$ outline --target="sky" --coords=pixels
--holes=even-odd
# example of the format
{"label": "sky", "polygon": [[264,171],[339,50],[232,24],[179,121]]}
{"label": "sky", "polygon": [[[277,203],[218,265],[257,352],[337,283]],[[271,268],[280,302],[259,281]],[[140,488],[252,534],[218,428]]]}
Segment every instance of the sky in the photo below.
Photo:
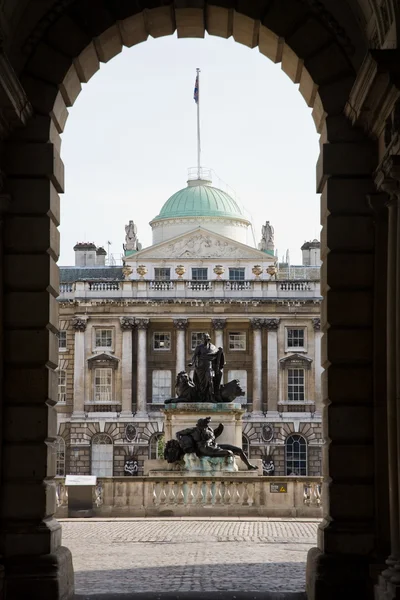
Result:
{"label": "sky", "polygon": [[280,258],[289,248],[291,264],[301,264],[301,244],[320,236],[319,196],[315,192],[315,167],[319,150],[318,138],[311,113],[298,89],[280,68],[255,49],[250,49],[235,42],[207,35],[205,39],[179,39],[174,35],[148,41],[123,51],[99,70],[83,88],[70,112],[62,138],[61,157],[65,165],[65,193],[61,197],[61,246],[60,265],[74,265],[74,243],[86,241],[105,246],[119,261],[125,236],[125,225],[130,219],[136,223],[140,242],[145,247],[152,244],[150,222],[170,196],[187,185],[187,169],[197,165],[197,110],[193,95],[197,67],[201,68],[200,81],[201,165],[214,170],[219,176],[212,181],[215,186],[234,190],[235,197],[251,215],[257,244],[261,238],[261,226],[269,219],[275,230],[275,244]]}

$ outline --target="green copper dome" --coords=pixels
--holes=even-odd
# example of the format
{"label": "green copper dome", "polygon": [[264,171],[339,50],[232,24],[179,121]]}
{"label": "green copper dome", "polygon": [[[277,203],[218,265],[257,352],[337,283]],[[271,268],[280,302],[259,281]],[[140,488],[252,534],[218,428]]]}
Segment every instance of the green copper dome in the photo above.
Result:
{"label": "green copper dome", "polygon": [[207,181],[199,180],[195,181],[190,181],[188,187],[180,190],[174,194],[166,201],[159,214],[152,220],[155,221],[165,219],[195,217],[224,217],[248,222],[248,219],[234,199],[225,192],[217,188],[211,187]]}

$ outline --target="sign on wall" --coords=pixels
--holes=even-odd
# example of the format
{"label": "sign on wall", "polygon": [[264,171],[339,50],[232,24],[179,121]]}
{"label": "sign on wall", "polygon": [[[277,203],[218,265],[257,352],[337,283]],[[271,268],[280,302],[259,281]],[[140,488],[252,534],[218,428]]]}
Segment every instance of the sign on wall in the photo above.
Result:
{"label": "sign on wall", "polygon": [[270,483],[270,493],[287,493],[287,484],[285,483],[281,483],[277,482],[279,483]]}

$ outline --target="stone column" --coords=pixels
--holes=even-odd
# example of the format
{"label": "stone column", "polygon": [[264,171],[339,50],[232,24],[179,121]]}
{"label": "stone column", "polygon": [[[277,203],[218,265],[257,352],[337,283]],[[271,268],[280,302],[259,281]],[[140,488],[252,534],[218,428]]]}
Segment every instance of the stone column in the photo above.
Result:
{"label": "stone column", "polygon": [[314,387],[315,391],[314,398],[315,406],[321,407],[322,395],[322,382],[321,378],[322,376],[321,353],[321,339],[322,335],[321,330],[321,323],[319,318],[315,318],[311,321],[313,322],[314,336],[314,370],[315,382]]}
{"label": "stone column", "polygon": [[127,317],[123,316],[120,321],[122,332],[122,357],[121,366],[122,372],[121,376],[122,398],[122,406],[121,417],[132,417],[132,348],[133,330],[135,327],[135,319],[132,317]]}
{"label": "stone column", "polygon": [[135,319],[138,334],[137,357],[137,408],[136,417],[147,417],[147,332],[150,320],[146,318]]}
{"label": "stone column", "polygon": [[265,325],[268,331],[267,344],[267,361],[268,383],[268,411],[277,411],[278,403],[279,386],[278,385],[278,331],[280,319],[273,319],[266,319]]}
{"label": "stone column", "polygon": [[223,332],[225,328],[227,323],[226,319],[216,318],[211,320],[212,327],[215,336],[214,343],[217,348],[222,347],[222,349],[224,345],[223,340]]}
{"label": "stone column", "polygon": [[176,375],[182,371],[186,371],[186,347],[185,340],[186,332],[188,325],[188,320],[183,318],[179,319],[174,319],[173,322],[174,326],[177,331],[176,340]]}
{"label": "stone column", "polygon": [[255,416],[262,416],[262,340],[262,330],[265,323],[265,319],[254,318],[249,322],[253,331],[253,390],[252,407],[253,405],[252,414]]}
{"label": "stone column", "polygon": [[[77,419],[79,420],[84,418],[85,386],[85,334],[88,317],[77,317],[73,320],[72,325],[75,331],[74,352],[74,401],[72,419]],[[88,398],[89,401],[92,398]]]}

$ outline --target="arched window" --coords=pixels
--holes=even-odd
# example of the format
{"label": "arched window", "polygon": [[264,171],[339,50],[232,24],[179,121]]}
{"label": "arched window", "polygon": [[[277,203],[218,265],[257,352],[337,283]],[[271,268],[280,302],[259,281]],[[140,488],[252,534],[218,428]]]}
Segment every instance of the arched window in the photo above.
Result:
{"label": "arched window", "polygon": [[242,436],[242,448],[247,457],[251,456],[250,455],[250,442],[248,437],[244,434]]}
{"label": "arched window", "polygon": [[61,437],[57,437],[55,442],[56,464],[56,476],[65,476],[65,440]]}
{"label": "arched window", "polygon": [[149,459],[156,459],[163,458],[164,452],[164,444],[165,446],[164,437],[164,433],[155,433],[151,438],[149,444]]}
{"label": "arched window", "polygon": [[290,475],[307,476],[307,441],[300,435],[294,434],[287,438],[285,447],[286,451],[286,456],[285,465],[286,475]]}
{"label": "arched window", "polygon": [[99,433],[92,438],[92,451],[91,474],[100,477],[113,477],[113,443],[111,437],[108,435],[103,433]]}

